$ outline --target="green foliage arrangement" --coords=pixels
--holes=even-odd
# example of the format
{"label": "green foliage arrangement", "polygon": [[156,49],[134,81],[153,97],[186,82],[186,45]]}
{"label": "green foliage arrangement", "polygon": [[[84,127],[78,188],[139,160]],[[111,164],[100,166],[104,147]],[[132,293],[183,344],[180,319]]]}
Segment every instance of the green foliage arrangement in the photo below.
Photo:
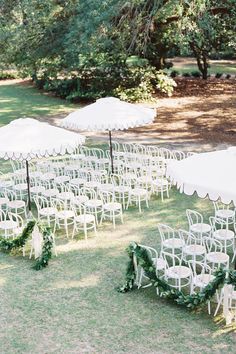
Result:
{"label": "green foliage arrangement", "polygon": [[126,280],[125,284],[117,289],[120,293],[125,293],[134,289],[135,288],[136,270],[134,264],[134,257],[137,265],[141,266],[144,270],[151,283],[154,287],[158,288],[160,296],[166,298],[174,300],[178,304],[186,307],[189,309],[194,309],[205,304],[209,300],[215,295],[216,291],[220,288],[226,283],[236,286],[236,271],[228,271],[228,278],[226,278],[227,270],[220,269],[215,272],[213,281],[212,281],[201,291],[197,293],[190,295],[186,295],[182,292],[172,287],[163,279],[157,277],[155,268],[152,261],[149,256],[148,252],[144,248],[140,247],[137,243],[131,243],[127,250],[130,259],[127,266],[126,275]]}
{"label": "green foliage arrangement", "polygon": [[[35,265],[32,267],[36,270],[39,270],[47,266],[50,259],[51,259],[52,255],[53,239],[52,232],[50,228],[50,227],[39,224],[37,224],[39,228],[43,235],[43,240],[44,242],[41,256],[37,259]],[[0,238],[0,250],[9,253],[14,249],[16,249],[24,247],[27,241],[31,236],[34,228],[36,224],[36,220],[30,220],[27,224],[22,233],[20,236],[12,240],[9,240],[5,238]]]}
{"label": "green foliage arrangement", "polygon": [[41,256],[37,259],[36,258],[36,262],[33,268],[36,270],[40,270],[45,267],[48,266],[49,260],[50,260],[52,256],[53,240],[52,232],[50,227],[46,226],[42,227],[41,225],[40,228],[40,229],[43,235],[43,242],[44,240],[42,252]]}

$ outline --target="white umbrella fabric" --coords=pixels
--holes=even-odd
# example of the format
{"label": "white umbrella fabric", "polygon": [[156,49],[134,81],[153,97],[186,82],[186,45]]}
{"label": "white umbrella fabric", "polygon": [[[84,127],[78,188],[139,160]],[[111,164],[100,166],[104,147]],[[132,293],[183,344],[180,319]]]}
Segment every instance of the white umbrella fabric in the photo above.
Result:
{"label": "white umbrella fabric", "polygon": [[137,127],[152,123],[156,115],[156,113],[154,109],[145,108],[141,106],[128,103],[113,97],[100,98],[94,103],[69,114],[61,123],[63,127],[76,130],[105,131],[109,131],[109,138],[111,155],[112,171],[113,172],[112,150],[111,137],[111,130],[125,130],[129,128]]}
{"label": "white umbrella fabric", "polygon": [[199,197],[204,198],[208,196],[210,200],[215,201],[220,198],[223,203],[228,204],[233,202],[236,207],[236,147],[232,147],[227,150],[197,154],[180,161],[174,161],[169,163],[167,169],[167,174],[180,190],[180,192],[183,192],[188,195],[192,195],[195,191]]}
{"label": "white umbrella fabric", "polygon": [[36,158],[40,158],[52,156],[63,155],[67,153],[72,154],[75,149],[85,141],[85,137],[76,133],[70,132],[64,129],[52,126],[47,123],[41,122],[31,118],[22,118],[15,120],[5,126],[0,128],[0,158],[7,160],[17,160],[26,162],[26,170],[28,190],[29,210],[31,210],[30,195],[30,189],[29,170],[28,161]]}

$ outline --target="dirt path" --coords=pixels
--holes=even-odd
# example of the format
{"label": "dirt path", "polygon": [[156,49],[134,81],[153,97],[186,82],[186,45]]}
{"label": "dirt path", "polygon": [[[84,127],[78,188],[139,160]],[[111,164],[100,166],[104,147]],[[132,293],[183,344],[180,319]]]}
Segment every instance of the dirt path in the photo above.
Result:
{"label": "dirt path", "polygon": [[[152,125],[120,132],[113,132],[113,138],[122,141],[139,142],[145,144],[159,144],[167,146],[173,149],[179,149],[187,151],[206,151],[224,148],[231,145],[236,145],[236,80],[210,79],[206,82],[200,79],[178,79],[178,87],[173,97],[169,98],[158,98],[156,104],[151,104],[150,106],[157,109],[157,117]],[[85,132],[86,136],[96,140],[107,139],[106,134],[101,134],[89,132]]]}
{"label": "dirt path", "polygon": [[[236,79],[225,80],[212,78],[206,81],[200,79],[178,78],[176,80],[178,85],[173,97],[169,98],[163,97],[157,97],[156,103],[147,105],[157,109],[157,117],[152,125],[120,132],[118,131],[113,133],[113,138],[121,141],[136,142],[144,144],[151,144],[164,145],[173,149],[178,149],[186,151],[206,151],[224,148],[230,145],[236,145]],[[107,134],[88,132],[83,132],[87,137],[92,139],[93,143],[107,141]],[[43,121],[47,121],[52,124],[58,124],[65,114],[42,116],[39,119]],[[22,85],[29,85],[29,83],[22,81]],[[19,84],[21,80],[13,80]],[[9,84],[14,83],[10,79]],[[4,81],[5,86],[7,81]]]}

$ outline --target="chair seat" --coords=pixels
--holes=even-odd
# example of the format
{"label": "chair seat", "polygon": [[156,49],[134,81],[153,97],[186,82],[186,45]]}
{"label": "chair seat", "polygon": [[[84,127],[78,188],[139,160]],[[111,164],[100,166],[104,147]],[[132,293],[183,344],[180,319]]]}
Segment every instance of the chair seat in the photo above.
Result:
{"label": "chair seat", "polygon": [[229,261],[229,256],[226,254],[222,252],[211,252],[206,255],[207,262],[208,261],[214,263],[225,263]]}
{"label": "chair seat", "polygon": [[39,214],[43,216],[51,216],[56,214],[57,212],[56,208],[52,207],[47,207],[43,208],[39,210]]}
{"label": "chair seat", "polygon": [[71,179],[69,183],[71,184],[69,185],[81,186],[79,185],[84,185],[86,183],[86,179],[80,178],[74,178],[72,179]]}
{"label": "chair seat", "polygon": [[226,209],[221,209],[216,211],[216,215],[217,217],[225,219],[232,218],[236,215],[235,214],[234,210]]}
{"label": "chair seat", "polygon": [[48,172],[48,173],[43,174],[40,178],[42,181],[47,181],[52,180],[57,176],[53,173]]}
{"label": "chair seat", "polygon": [[69,182],[70,181],[70,177],[68,176],[57,176],[56,178],[55,176],[54,182],[57,183],[62,183]]}
{"label": "chair seat", "polygon": [[120,210],[122,209],[122,205],[120,203],[116,202],[109,202],[111,203],[107,203],[103,205],[103,209],[105,210],[109,210],[107,211],[112,210],[110,211]]}
{"label": "chair seat", "polygon": [[0,187],[3,188],[9,188],[13,186],[14,184],[15,183],[9,180],[1,180],[0,183]]}
{"label": "chair seat", "polygon": [[105,184],[106,183],[102,184],[99,186],[99,190],[104,191],[109,191],[107,192],[112,191],[114,190],[114,185],[111,183],[107,183]]}
{"label": "chair seat", "polygon": [[130,194],[133,196],[141,197],[142,196],[146,196],[148,193],[149,192],[145,189],[141,188],[135,188],[130,190]]}
{"label": "chair seat", "polygon": [[0,205],[3,205],[8,203],[9,202],[8,198],[4,197],[1,197],[0,200]]}
{"label": "chair seat", "polygon": [[14,209],[22,208],[25,207],[25,202],[21,200],[12,200],[14,201],[9,201],[7,204],[8,207]]}
{"label": "chair seat", "polygon": [[167,277],[176,279],[181,278],[185,278],[190,277],[192,273],[190,268],[189,268],[185,266],[173,266],[167,269],[166,268],[165,274]]}
{"label": "chair seat", "polygon": [[87,181],[89,182],[85,182],[84,185],[89,188],[97,188],[101,185],[100,182],[94,181]]}
{"label": "chair seat", "polygon": [[153,186],[154,185],[161,186],[167,186],[169,185],[169,181],[166,179],[162,178],[158,178],[158,179],[152,181]]}
{"label": "chair seat", "polygon": [[6,221],[1,221],[0,224],[0,229],[5,230],[9,230],[17,228],[17,223],[15,221],[11,220],[4,220]]}
{"label": "chair seat", "polygon": [[85,201],[85,206],[87,207],[94,208],[101,207],[103,204],[101,200],[97,199],[92,199],[88,200],[86,203]]}
{"label": "chair seat", "polygon": [[59,193],[59,191],[57,189],[53,188],[52,189],[48,189],[42,192],[42,195],[46,197],[54,197],[58,195]]}
{"label": "chair seat", "polygon": [[209,233],[211,230],[211,226],[209,224],[201,223],[195,223],[197,224],[192,224],[190,227],[190,231],[198,233]]}
{"label": "chair seat", "polygon": [[56,217],[62,219],[67,219],[74,218],[75,215],[74,211],[70,210],[62,210],[57,212],[56,213]]}
{"label": "chair seat", "polygon": [[224,229],[218,229],[220,230],[216,230],[213,234],[213,237],[219,240],[224,240],[222,241],[229,240],[233,240],[234,238],[234,232],[230,230]]}
{"label": "chair seat", "polygon": [[183,240],[179,238],[169,238],[171,239],[167,239],[163,241],[163,246],[167,248],[182,248],[185,244],[184,240]]}
{"label": "chair seat", "polygon": [[27,189],[27,184],[25,183],[22,183],[14,185],[14,189],[17,191],[26,191]]}
{"label": "chair seat", "polygon": [[58,192],[57,198],[61,199],[62,200],[70,200],[74,198],[74,194],[71,192],[60,192],[59,194]]}
{"label": "chair seat", "polygon": [[202,288],[209,284],[210,282],[214,280],[215,277],[213,275],[209,274],[200,274],[196,276],[193,279],[193,281],[194,285],[200,288]]}
{"label": "chair seat", "polygon": [[184,247],[184,252],[189,255],[201,255],[206,253],[206,248],[202,245],[198,245],[192,244],[194,245],[188,245]]}
{"label": "chair seat", "polygon": [[122,186],[116,186],[114,187],[114,191],[120,193],[127,193],[132,189],[128,186],[120,185]]}
{"label": "chair seat", "polygon": [[84,214],[82,215],[76,216],[75,219],[77,222],[84,224],[82,223],[90,223],[95,222],[95,218],[94,215],[88,214]]}
{"label": "chair seat", "polygon": [[30,190],[32,193],[38,194],[42,193],[46,190],[45,187],[39,186],[33,186],[35,187],[31,187]]}
{"label": "chair seat", "polygon": [[80,196],[74,196],[72,200],[72,202],[76,205],[80,205],[88,201],[89,200],[88,196],[82,195]]}

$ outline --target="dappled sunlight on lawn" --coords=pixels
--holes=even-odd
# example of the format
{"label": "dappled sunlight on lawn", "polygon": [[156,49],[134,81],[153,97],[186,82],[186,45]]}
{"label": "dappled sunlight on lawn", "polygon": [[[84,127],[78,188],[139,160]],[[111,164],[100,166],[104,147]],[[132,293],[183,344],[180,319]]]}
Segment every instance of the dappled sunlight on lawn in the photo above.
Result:
{"label": "dappled sunlight on lawn", "polygon": [[58,289],[78,288],[88,287],[92,287],[97,286],[97,285],[99,281],[99,276],[94,274],[92,274],[85,277],[84,277],[80,280],[65,280],[51,284],[49,288],[48,288],[43,291],[48,291]]}

